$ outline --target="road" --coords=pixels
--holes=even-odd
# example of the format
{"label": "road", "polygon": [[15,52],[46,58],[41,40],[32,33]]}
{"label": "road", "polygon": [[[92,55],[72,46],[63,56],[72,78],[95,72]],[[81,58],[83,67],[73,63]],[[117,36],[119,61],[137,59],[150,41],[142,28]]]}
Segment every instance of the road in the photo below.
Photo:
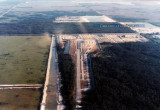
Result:
{"label": "road", "polygon": [[7,14],[15,8],[21,5],[22,4],[24,3],[20,3],[12,7],[2,14],[1,13],[0,18],[5,17],[3,16]]}
{"label": "road", "polygon": [[52,40],[50,48],[50,52],[48,62],[48,64],[46,78],[45,84],[44,88],[42,101],[40,110],[57,110],[57,102],[56,98],[57,88],[57,76],[58,72],[57,74],[58,70],[56,60],[56,41],[55,37],[52,37]]}
{"label": "road", "polygon": [[80,108],[82,107],[77,104],[79,103],[80,105],[82,97],[81,90],[81,76],[83,72],[82,68],[83,69],[82,65],[83,67],[83,61],[82,60],[83,56],[82,51],[82,44],[81,46],[82,40],[79,39],[75,42],[77,42],[77,48],[76,52],[77,56],[77,65],[76,63],[77,69],[77,78],[76,82],[77,80],[76,84],[76,88],[77,86],[76,91],[76,101],[77,103],[76,108]]}
{"label": "road", "polygon": [[77,84],[76,88],[77,86],[76,96],[76,100],[77,102],[81,102],[81,87],[80,83],[81,85],[80,78],[81,75],[80,70],[80,50],[78,47],[76,51],[77,55],[77,83],[75,84]]}

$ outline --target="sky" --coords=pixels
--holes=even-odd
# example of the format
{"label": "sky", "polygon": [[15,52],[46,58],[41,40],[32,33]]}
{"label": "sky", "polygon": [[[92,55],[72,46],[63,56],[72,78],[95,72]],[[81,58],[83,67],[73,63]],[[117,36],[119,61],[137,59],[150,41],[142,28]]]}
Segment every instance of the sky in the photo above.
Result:
{"label": "sky", "polygon": [[[96,1],[105,2],[109,2],[114,1],[119,2],[123,1],[122,2],[126,1],[124,2],[137,1],[160,1],[160,0],[61,0],[64,1],[80,1],[78,2],[82,1],[91,2]],[[52,1],[60,1],[58,0],[49,0]]]}

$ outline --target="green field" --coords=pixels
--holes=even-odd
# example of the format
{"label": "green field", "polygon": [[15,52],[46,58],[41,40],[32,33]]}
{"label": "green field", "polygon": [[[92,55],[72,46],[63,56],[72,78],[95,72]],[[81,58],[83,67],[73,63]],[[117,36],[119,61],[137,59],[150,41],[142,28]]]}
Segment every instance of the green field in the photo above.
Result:
{"label": "green field", "polygon": [[37,110],[40,104],[39,105],[40,101],[40,98],[41,94],[40,90],[34,89],[10,89],[8,90],[0,90],[0,110]]}
{"label": "green field", "polygon": [[0,84],[30,84],[43,83],[44,80],[47,63],[48,55],[49,51],[49,47],[51,39],[48,34],[43,36],[0,36]]}

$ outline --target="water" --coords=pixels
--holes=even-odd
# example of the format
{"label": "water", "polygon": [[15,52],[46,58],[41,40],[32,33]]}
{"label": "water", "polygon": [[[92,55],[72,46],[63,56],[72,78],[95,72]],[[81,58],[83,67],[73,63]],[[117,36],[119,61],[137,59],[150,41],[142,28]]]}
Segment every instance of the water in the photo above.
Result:
{"label": "water", "polygon": [[70,45],[70,41],[67,41],[65,48],[65,53],[68,54],[69,53]]}

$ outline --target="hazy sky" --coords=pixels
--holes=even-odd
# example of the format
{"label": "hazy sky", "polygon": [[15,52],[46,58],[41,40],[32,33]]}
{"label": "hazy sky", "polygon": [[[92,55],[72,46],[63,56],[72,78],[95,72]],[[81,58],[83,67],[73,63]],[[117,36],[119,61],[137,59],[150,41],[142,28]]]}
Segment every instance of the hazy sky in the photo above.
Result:
{"label": "hazy sky", "polygon": [[[160,0],[22,0],[25,1],[75,1],[79,2],[83,1],[90,2],[98,2],[96,1],[103,2],[109,2],[114,1],[119,2],[124,1],[122,2],[127,1],[125,2],[134,1],[160,1]],[[15,1],[23,1],[21,0],[0,0],[0,2],[9,1],[7,2],[12,1],[12,2]]]}

